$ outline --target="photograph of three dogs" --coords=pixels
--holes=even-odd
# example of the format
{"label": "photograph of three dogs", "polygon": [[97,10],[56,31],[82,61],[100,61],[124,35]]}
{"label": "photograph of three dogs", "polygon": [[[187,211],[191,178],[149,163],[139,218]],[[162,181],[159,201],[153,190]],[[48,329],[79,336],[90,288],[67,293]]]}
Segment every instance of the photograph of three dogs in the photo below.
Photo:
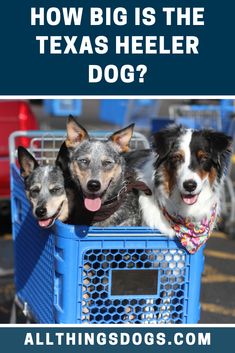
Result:
{"label": "photograph of three dogs", "polygon": [[[60,147],[54,163],[46,164],[39,162],[35,156],[22,146],[18,147],[18,159],[27,197],[31,205],[32,213],[41,229],[51,228],[57,220],[67,224],[97,227],[137,227],[142,226],[159,231],[159,236],[163,235],[177,241],[182,249],[193,256],[206,243],[216,226],[220,211],[220,202],[224,179],[230,162],[232,150],[232,138],[223,133],[208,129],[198,130],[189,129],[179,125],[170,125],[153,134],[150,139],[150,149],[130,149],[134,128],[134,124],[108,134],[104,139],[93,137],[74,117],[68,116],[66,137]],[[153,260],[152,268],[158,268],[160,256],[164,256],[168,268],[159,270],[167,276],[170,284],[163,285],[158,294],[158,299],[141,299],[142,307],[140,311],[135,306],[136,299],[130,299],[126,307],[122,300],[120,310],[125,310],[121,320],[138,323],[174,323],[181,314],[177,312],[178,297],[182,294],[181,286],[183,279],[180,273],[185,260],[181,249],[176,255],[175,250],[164,251],[146,250],[145,257]],[[103,306],[107,293],[94,293],[101,285],[108,286],[108,270],[102,270],[106,276],[99,278],[96,274],[96,269],[89,261],[84,263],[84,274],[83,315],[86,322],[96,322],[98,308],[94,307],[94,294],[100,297]],[[105,251],[98,257],[102,263],[96,268],[102,268],[103,265],[115,268],[113,260],[108,266],[109,259],[116,250],[111,250],[111,255],[105,255]],[[118,290],[127,284],[123,277],[117,280]],[[138,276],[135,291],[147,278]],[[179,267],[173,268],[172,256],[179,258]],[[121,258],[129,262],[131,254],[128,253]],[[136,250],[136,255],[131,255],[134,260],[138,257],[142,250]],[[87,274],[91,274],[93,278],[92,282]],[[176,281],[171,290],[171,282]],[[98,311],[106,311],[105,306]],[[151,293],[157,290],[153,288]],[[181,304],[178,310],[182,310]]]}
{"label": "photograph of three dogs", "polygon": [[54,165],[41,165],[29,151],[23,147],[18,147],[18,159],[25,186],[26,194],[32,207],[32,211],[37,220],[40,227],[47,228],[52,226],[57,219],[68,224],[104,227],[123,226],[147,226],[157,230],[171,238],[176,236],[186,250],[191,254],[196,253],[200,247],[206,243],[216,225],[220,210],[220,202],[222,186],[229,164],[232,151],[232,138],[223,133],[207,129],[201,130],[192,130],[179,125],[171,125],[155,133],[151,138],[151,148],[147,149],[133,150],[129,148],[134,129],[134,124],[128,126],[111,134],[101,141],[89,135],[88,131],[75,120],[71,115],[67,121],[67,137],[61,146]]}

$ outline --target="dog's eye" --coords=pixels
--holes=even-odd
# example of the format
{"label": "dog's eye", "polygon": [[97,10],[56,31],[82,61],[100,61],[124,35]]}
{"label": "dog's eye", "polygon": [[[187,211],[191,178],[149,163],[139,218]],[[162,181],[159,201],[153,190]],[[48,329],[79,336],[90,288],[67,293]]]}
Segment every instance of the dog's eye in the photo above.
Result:
{"label": "dog's eye", "polygon": [[175,154],[170,157],[170,161],[174,163],[181,162],[183,160],[183,156],[180,154]]}
{"label": "dog's eye", "polygon": [[207,156],[203,156],[205,157],[201,157],[200,160],[199,158],[200,162],[204,162],[208,161],[208,157]]}
{"label": "dog's eye", "polygon": [[83,159],[79,159],[78,162],[84,166],[88,166],[89,164],[89,160],[84,158]]}
{"label": "dog's eye", "polygon": [[202,163],[208,161],[209,159],[209,157],[207,153],[198,152],[197,156],[200,163],[201,161]]}
{"label": "dog's eye", "polygon": [[104,160],[103,162],[102,160],[102,164],[104,167],[108,167],[112,165],[114,163],[112,161],[108,160]]}
{"label": "dog's eye", "polygon": [[40,191],[40,189],[38,188],[33,188],[35,189],[31,189],[30,192],[30,196],[34,198],[37,197]]}
{"label": "dog's eye", "polygon": [[50,188],[50,193],[53,194],[55,194],[62,189],[60,186],[57,186],[55,187],[51,189]]}

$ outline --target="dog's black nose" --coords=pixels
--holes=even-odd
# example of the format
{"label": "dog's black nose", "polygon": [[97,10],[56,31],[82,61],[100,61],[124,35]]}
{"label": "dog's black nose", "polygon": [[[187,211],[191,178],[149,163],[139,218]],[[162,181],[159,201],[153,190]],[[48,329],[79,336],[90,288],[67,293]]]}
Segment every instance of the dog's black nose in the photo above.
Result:
{"label": "dog's black nose", "polygon": [[87,187],[89,191],[94,192],[98,192],[96,191],[100,190],[101,186],[101,183],[97,180],[91,180],[87,183]]}
{"label": "dog's black nose", "polygon": [[197,183],[193,180],[191,179],[189,180],[185,180],[187,181],[183,182],[183,186],[185,190],[189,192],[193,192],[197,187]]}
{"label": "dog's black nose", "polygon": [[41,206],[37,208],[36,208],[35,212],[36,216],[40,218],[44,217],[47,213],[47,209],[45,207]]}

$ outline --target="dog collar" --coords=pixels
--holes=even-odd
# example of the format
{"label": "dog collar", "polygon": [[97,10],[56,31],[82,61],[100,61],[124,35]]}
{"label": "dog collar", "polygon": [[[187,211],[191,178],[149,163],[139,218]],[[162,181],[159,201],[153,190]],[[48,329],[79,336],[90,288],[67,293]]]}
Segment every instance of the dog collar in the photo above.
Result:
{"label": "dog collar", "polygon": [[187,251],[191,254],[195,253],[199,250],[202,245],[204,245],[209,238],[211,234],[216,217],[217,205],[216,203],[212,208],[210,217],[209,219],[205,218],[200,222],[194,222],[189,218],[184,218],[178,215],[171,216],[164,207],[162,210],[163,214],[170,224],[172,228],[176,233],[176,235],[181,243],[183,247],[185,247]]}
{"label": "dog collar", "polygon": [[111,204],[114,202],[121,200],[125,195],[126,194],[134,190],[137,190],[142,191],[147,195],[149,196],[152,195],[152,192],[148,186],[142,181],[137,180],[133,178],[133,175],[129,174],[126,179],[122,187],[119,191],[117,195],[112,198],[108,200],[103,203],[104,206]]}
{"label": "dog collar", "polygon": [[149,188],[144,182],[137,180],[135,174],[132,172],[125,172],[125,180],[122,186],[117,195],[110,199],[106,200],[98,211],[94,212],[86,211],[83,218],[87,220],[87,224],[93,224],[97,222],[101,222],[107,219],[118,210],[121,205],[126,197],[126,195],[134,190],[139,190],[143,192],[147,195],[152,195],[152,191]]}

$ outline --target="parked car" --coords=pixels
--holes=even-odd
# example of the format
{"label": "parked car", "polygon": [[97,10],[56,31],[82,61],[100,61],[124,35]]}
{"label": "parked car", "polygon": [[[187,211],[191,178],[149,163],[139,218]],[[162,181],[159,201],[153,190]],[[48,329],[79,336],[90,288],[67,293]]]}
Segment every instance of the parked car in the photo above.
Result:
{"label": "parked car", "polygon": [[[10,179],[9,156],[8,141],[9,135],[13,132],[17,130],[34,130],[39,128],[36,118],[31,110],[29,103],[27,101],[17,100],[14,101],[8,100],[4,101],[0,101],[0,204],[1,214],[5,211],[9,210],[10,190]],[[27,147],[29,143],[28,139],[24,137],[19,139],[18,144]]]}

